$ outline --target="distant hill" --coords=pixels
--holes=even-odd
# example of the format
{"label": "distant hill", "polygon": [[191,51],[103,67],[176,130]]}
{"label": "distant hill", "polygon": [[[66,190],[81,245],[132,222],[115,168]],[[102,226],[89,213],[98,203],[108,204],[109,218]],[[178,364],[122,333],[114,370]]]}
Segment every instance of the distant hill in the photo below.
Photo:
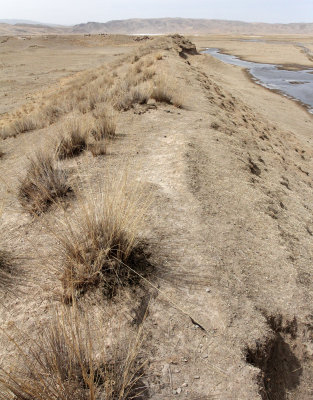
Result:
{"label": "distant hill", "polygon": [[221,34],[307,34],[313,34],[313,23],[274,24],[262,23],[250,23],[239,21],[213,20],[203,19],[167,18],[161,18],[159,19],[135,19],[111,21],[104,23],[90,22],[83,24],[76,25],[72,28],[74,33],[110,33],[133,34],[166,34],[171,33],[194,34],[206,34],[210,33]]}
{"label": "distant hill", "polygon": [[11,25],[20,24],[27,24],[44,25],[49,25],[47,24],[43,24],[39,22],[35,21],[26,20],[16,19],[0,19],[0,23],[2,24],[2,23]]}
{"label": "distant hill", "polygon": [[36,25],[54,27],[61,27],[62,25],[55,24],[49,23],[44,23],[36,21],[27,20],[15,19],[0,19],[0,24],[5,23],[5,24],[14,25],[18,24],[29,25]]}
{"label": "distant hill", "polygon": [[239,21],[175,18],[160,18],[156,19],[139,19],[117,20],[103,23],[97,22],[89,22],[76,25],[69,27],[57,25],[43,24],[31,21],[9,20],[10,22],[1,23],[8,20],[0,20],[0,31],[0,35],[9,35],[62,34],[97,34],[101,33],[116,34],[163,34],[178,33],[191,35],[196,34],[247,34],[251,35],[258,34],[264,35],[269,34],[304,34],[313,35],[313,23],[270,24],[268,23],[250,23]]}
{"label": "distant hill", "polygon": [[39,24],[22,23],[16,24],[12,24],[0,23],[0,36],[13,36],[34,35],[57,34],[62,34],[71,33],[71,28],[65,27],[55,26],[51,26]]}

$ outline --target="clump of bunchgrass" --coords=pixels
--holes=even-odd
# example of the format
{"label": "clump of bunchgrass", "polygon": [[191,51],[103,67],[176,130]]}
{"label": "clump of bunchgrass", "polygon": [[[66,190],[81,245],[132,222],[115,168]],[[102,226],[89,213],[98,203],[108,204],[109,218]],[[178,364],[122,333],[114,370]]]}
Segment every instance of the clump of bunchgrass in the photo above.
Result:
{"label": "clump of bunchgrass", "polygon": [[136,183],[131,187],[123,175],[117,174],[113,177],[107,177],[104,184],[97,193],[88,193],[80,198],[78,209],[74,215],[69,216],[65,215],[63,226],[63,230],[58,233],[57,237],[60,248],[57,250],[63,255],[63,270],[61,279],[64,290],[64,301],[71,301],[72,296],[79,296],[94,286],[101,285],[104,294],[108,297],[114,296],[118,288],[138,282],[141,275],[147,275],[149,264],[145,257],[139,238],[148,201]]}
{"label": "clump of bunchgrass", "polygon": [[182,93],[176,81],[170,81],[167,76],[160,76],[156,81],[151,96],[154,99],[158,102],[161,102],[173,105],[178,108],[182,108],[183,106]]}
{"label": "clump of bunchgrass", "polygon": [[107,149],[108,145],[106,140],[101,140],[103,141],[97,141],[88,144],[88,149],[92,154],[95,157],[101,155],[106,155],[107,153]]}
{"label": "clump of bunchgrass", "polygon": [[114,100],[114,105],[116,109],[122,111],[126,111],[133,107],[134,105],[139,104],[146,104],[151,97],[152,89],[151,85],[147,82],[142,82],[133,86],[129,85],[125,85],[125,89],[121,84],[116,92]]}
{"label": "clump of bunchgrass", "polygon": [[26,176],[21,182],[18,195],[20,202],[24,209],[30,213],[39,215],[47,210],[51,204],[66,196],[71,191],[65,172],[60,167],[56,167],[53,157],[45,151],[43,152],[37,152],[34,156],[30,158],[29,164]]}
{"label": "clump of bunchgrass", "polygon": [[89,120],[90,122],[90,128],[89,130],[95,140],[99,141],[105,139],[109,139],[114,137],[116,133],[116,114],[113,109],[113,108],[107,105],[103,104],[99,104],[96,108],[93,113],[93,118]]}
{"label": "clump of bunchgrass", "polygon": [[20,400],[126,400],[142,398],[143,394],[147,392],[147,388],[142,382],[142,372],[144,364],[138,361],[138,355],[141,344],[141,338],[139,334],[134,339],[130,345],[122,339],[111,347],[111,351],[105,350],[105,335],[102,328],[91,330],[90,323],[75,311],[65,311],[61,314],[57,313],[47,327],[35,326],[39,333],[36,340],[31,340],[28,346],[18,344],[16,340],[10,337],[7,339],[15,345],[17,353],[17,362],[8,369],[0,369],[0,400],[14,399]]}
{"label": "clump of bunchgrass", "polygon": [[0,288],[6,290],[10,288],[11,288],[12,282],[12,278],[14,274],[14,268],[15,258],[9,252],[2,250],[0,250]]}
{"label": "clump of bunchgrass", "polygon": [[65,122],[64,128],[64,132],[56,146],[56,154],[59,159],[63,159],[72,157],[77,156],[85,150],[87,146],[88,134],[85,126],[84,119],[76,117],[72,117]]}
{"label": "clump of bunchgrass", "polygon": [[39,112],[33,112],[33,113],[21,115],[17,117],[10,123],[2,127],[1,134],[1,138],[5,139],[9,137],[13,137],[23,133],[38,129],[43,128],[44,124],[44,121]]}

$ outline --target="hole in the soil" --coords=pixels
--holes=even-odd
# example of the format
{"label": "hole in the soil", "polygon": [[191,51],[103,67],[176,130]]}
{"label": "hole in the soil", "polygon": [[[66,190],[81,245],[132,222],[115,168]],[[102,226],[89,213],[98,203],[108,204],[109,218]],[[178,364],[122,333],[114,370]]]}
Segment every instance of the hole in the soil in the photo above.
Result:
{"label": "hole in the soil", "polygon": [[247,362],[258,368],[262,371],[260,378],[260,384],[261,388],[260,393],[263,400],[286,400],[288,393],[296,389],[300,382],[300,377],[302,374],[302,368],[299,361],[292,351],[289,345],[284,339],[282,335],[278,331],[273,339],[269,341],[263,346],[258,346],[254,349],[248,349],[246,358]]}

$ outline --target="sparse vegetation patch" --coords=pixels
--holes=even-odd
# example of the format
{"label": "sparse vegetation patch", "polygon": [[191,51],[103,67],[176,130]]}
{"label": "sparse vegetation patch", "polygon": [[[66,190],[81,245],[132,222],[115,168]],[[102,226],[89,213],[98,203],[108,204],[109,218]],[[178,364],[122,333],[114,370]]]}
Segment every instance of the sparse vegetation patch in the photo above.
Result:
{"label": "sparse vegetation patch", "polygon": [[64,219],[66,228],[61,235],[57,235],[64,261],[63,262],[64,270],[61,278],[64,289],[65,301],[70,300],[73,295],[78,295],[85,292],[89,288],[95,285],[101,284],[105,295],[112,298],[118,288],[139,281],[140,275],[145,275],[148,271],[148,264],[142,248],[139,244],[139,235],[146,207],[146,200],[140,192],[138,187],[130,189],[124,177],[107,178],[103,188],[98,194],[90,193],[80,200],[79,211],[73,216]]}
{"label": "sparse vegetation patch", "polygon": [[60,139],[57,145],[56,150],[57,158],[62,159],[77,156],[86,149],[87,145],[87,132],[85,127],[82,118],[73,117],[66,122],[64,128],[65,132]]}
{"label": "sparse vegetation patch", "polygon": [[121,340],[111,351],[104,352],[104,341],[105,335],[98,332],[91,332],[88,322],[73,312],[60,315],[56,315],[47,328],[37,327],[42,331],[38,338],[26,348],[16,344],[19,362],[11,368],[0,372],[0,400],[7,400],[11,398],[21,400],[124,400],[140,398],[147,390],[141,381],[143,365],[138,362],[138,353],[140,345],[140,337],[135,338],[131,346]]}
{"label": "sparse vegetation patch", "polygon": [[21,183],[18,194],[20,202],[24,209],[30,213],[39,215],[47,210],[51,204],[66,196],[71,190],[67,180],[65,172],[60,168],[55,167],[53,157],[46,153],[45,152],[41,153],[38,152],[31,158],[26,176]]}

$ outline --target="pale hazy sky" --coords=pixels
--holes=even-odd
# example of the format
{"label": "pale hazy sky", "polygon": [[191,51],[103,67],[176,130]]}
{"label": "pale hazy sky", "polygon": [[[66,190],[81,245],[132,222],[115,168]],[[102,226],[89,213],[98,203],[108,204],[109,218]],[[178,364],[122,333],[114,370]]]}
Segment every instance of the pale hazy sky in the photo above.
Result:
{"label": "pale hazy sky", "polygon": [[239,20],[262,22],[313,22],[313,0],[0,0],[0,19],[26,19],[49,23],[68,24],[73,24],[90,21],[104,22],[114,19],[141,18],[178,17]]}

